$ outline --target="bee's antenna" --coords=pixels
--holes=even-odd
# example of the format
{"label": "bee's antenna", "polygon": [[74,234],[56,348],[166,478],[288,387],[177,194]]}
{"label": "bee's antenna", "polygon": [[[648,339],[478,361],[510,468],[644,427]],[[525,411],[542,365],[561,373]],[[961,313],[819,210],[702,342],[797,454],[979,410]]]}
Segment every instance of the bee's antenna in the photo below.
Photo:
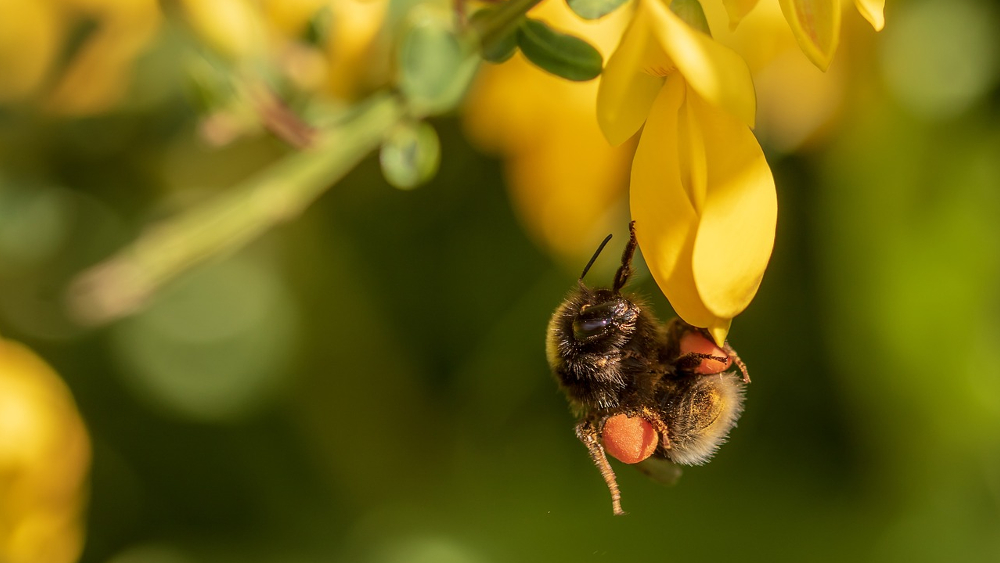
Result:
{"label": "bee's antenna", "polygon": [[579,279],[582,280],[588,272],[604,248],[611,239],[613,234],[609,234],[603,241],[599,246],[594,254],[583,270]]}
{"label": "bee's antenna", "polygon": [[635,221],[629,222],[629,231],[630,237],[622,256],[622,262],[620,267],[616,273],[612,289],[617,294],[625,284],[632,272],[631,267],[631,262],[635,251],[637,247],[637,242],[635,230]]}

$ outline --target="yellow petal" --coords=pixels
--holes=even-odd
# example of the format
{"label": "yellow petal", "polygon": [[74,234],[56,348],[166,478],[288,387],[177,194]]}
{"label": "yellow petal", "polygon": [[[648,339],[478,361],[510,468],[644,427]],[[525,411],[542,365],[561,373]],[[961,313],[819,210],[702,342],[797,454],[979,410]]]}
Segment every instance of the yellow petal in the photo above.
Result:
{"label": "yellow petal", "polygon": [[756,109],[756,99],[750,71],[746,63],[739,54],[715,41],[709,36],[690,27],[659,0],[641,0],[641,6],[647,6],[651,29],[663,50],[692,88],[708,101],[732,113],[753,128]]}
{"label": "yellow petal", "polygon": [[738,26],[743,17],[747,15],[756,5],[759,0],[722,0],[728,14],[730,23],[730,29],[733,30]]}
{"label": "yellow petal", "polygon": [[698,121],[699,117],[692,112],[692,108],[688,103],[683,103],[678,114],[677,134],[679,141],[679,159],[678,164],[683,188],[691,201],[696,213],[700,216],[702,212],[707,188],[707,160],[705,142],[701,125]]}
{"label": "yellow petal", "polygon": [[731,319],[744,310],[756,293],[773,248],[777,211],[777,203],[774,181],[763,153],[752,133],[744,124],[730,115],[707,103],[689,90],[686,102],[701,128],[704,139],[708,175],[705,199],[694,245],[692,264],[695,283],[702,302],[714,316]]}
{"label": "yellow petal", "polygon": [[718,322],[705,328],[708,330],[716,344],[720,347],[724,347],[725,342],[729,331],[731,327],[732,319],[718,319]]}
{"label": "yellow petal", "polygon": [[884,0],[855,0],[855,4],[858,10],[861,14],[873,27],[877,31],[881,31],[884,26]]}
{"label": "yellow petal", "polygon": [[692,257],[698,217],[681,175],[681,145],[688,140],[678,137],[678,124],[687,89],[681,76],[669,76],[653,104],[633,161],[630,194],[631,215],[636,222],[637,238],[650,271],[678,315],[692,325],[701,327],[716,326],[721,321],[705,307],[695,286],[692,268]]}
{"label": "yellow petal", "polygon": [[839,0],[779,0],[782,11],[802,51],[817,67],[824,71],[829,67],[839,42],[841,13]]}
{"label": "yellow petal", "polygon": [[698,217],[693,204],[684,189],[679,160],[680,149],[677,133],[680,109],[685,95],[684,79],[677,76],[668,78],[651,108],[648,123],[640,138],[632,164],[630,191],[631,216],[636,222],[637,235],[645,259],[658,282],[669,278],[676,267],[682,247],[686,244],[693,246],[693,236]]}
{"label": "yellow petal", "polygon": [[644,63],[657,55],[648,53],[650,48],[659,48],[653,40],[645,18],[640,18],[638,12],[623,35],[619,46],[608,60],[602,73],[597,100],[597,119],[602,131],[610,144],[619,145],[636,133],[645,120],[651,106],[663,84],[663,78],[642,72]]}

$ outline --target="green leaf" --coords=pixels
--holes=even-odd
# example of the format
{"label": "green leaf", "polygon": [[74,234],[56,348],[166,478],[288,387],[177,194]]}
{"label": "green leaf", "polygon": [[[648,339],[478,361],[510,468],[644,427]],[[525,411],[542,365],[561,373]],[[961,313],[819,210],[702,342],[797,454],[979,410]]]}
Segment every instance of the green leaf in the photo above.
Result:
{"label": "green leaf", "polygon": [[594,20],[602,17],[614,11],[628,0],[566,0],[567,4],[572,11],[585,20]]}
{"label": "green leaf", "polygon": [[699,0],[673,0],[670,5],[670,9],[687,24],[693,28],[711,36],[711,32],[704,12]]}
{"label": "green leaf", "polygon": [[414,115],[420,116],[443,113],[453,108],[460,102],[474,75],[479,59],[474,53],[474,47],[461,41],[455,33],[449,18],[418,6],[412,12],[398,49],[398,85]]}
{"label": "green leaf", "polygon": [[424,183],[434,176],[438,168],[440,160],[440,144],[435,129],[425,122],[405,120],[395,126],[389,133],[380,150],[380,163],[384,177],[392,185],[401,189],[411,189]]}
{"label": "green leaf", "polygon": [[[506,27],[488,44],[484,42],[482,49],[483,59],[492,63],[499,64],[511,58],[517,50],[517,40],[518,20],[511,25]],[[491,18],[497,12],[498,8],[487,8],[478,11],[470,17],[470,25],[476,29],[482,23]]]}
{"label": "green leaf", "polygon": [[519,28],[517,36],[518,45],[527,59],[540,68],[552,74],[574,81],[583,81],[590,80],[600,75],[603,62],[601,54],[587,42],[574,36],[557,32],[541,21],[526,18]]}

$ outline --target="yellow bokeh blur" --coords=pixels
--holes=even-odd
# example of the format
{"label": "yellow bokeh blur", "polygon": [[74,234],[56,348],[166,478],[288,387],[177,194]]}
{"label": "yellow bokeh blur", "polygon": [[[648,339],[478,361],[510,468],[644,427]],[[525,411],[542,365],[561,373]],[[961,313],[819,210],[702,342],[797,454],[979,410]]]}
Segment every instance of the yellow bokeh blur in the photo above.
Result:
{"label": "yellow bokeh blur", "polygon": [[[56,8],[51,3],[34,0],[8,0],[0,4],[0,70],[0,103],[18,101],[33,93],[40,87],[59,48],[62,26],[56,15]],[[31,47],[24,49],[25,44]]]}
{"label": "yellow bokeh blur", "polygon": [[[259,2],[244,0],[182,0],[182,5],[188,22],[200,37],[222,55],[240,65],[252,65],[264,62],[270,63],[303,90],[324,93],[338,100],[351,101],[384,81],[386,69],[373,62],[370,51],[377,48],[376,40],[388,8],[388,0],[300,0],[290,1],[266,0]],[[314,46],[304,41],[310,26],[323,28],[325,33]]]}
{"label": "yellow bokeh blur", "polygon": [[[0,104],[28,102],[58,115],[83,116],[107,112],[126,102],[131,82],[143,55],[162,37],[164,15],[157,0],[8,0],[0,5]],[[253,68],[261,63],[272,65],[303,91],[323,93],[341,101],[350,101],[385,83],[388,67],[372,63],[371,53],[382,47],[376,42],[388,5],[387,0],[301,0],[294,2],[232,0],[180,1],[187,24],[212,49],[238,66]],[[315,46],[303,41],[308,25],[324,25],[325,34]]]}
{"label": "yellow bokeh blur", "polygon": [[0,495],[0,559],[6,563],[70,563],[78,558],[83,542],[82,510],[87,499],[85,478],[90,462],[89,438],[69,390],[53,370],[31,350],[15,342],[0,339]]}
{"label": "yellow bokeh blur", "polygon": [[[482,69],[465,108],[465,127],[472,140],[484,150],[504,157],[511,200],[526,229],[540,246],[557,255],[572,260],[574,267],[593,251],[594,242],[627,222],[627,209],[624,198],[628,185],[628,175],[634,143],[612,148],[601,133],[594,110],[600,79],[582,83],[570,82],[547,73],[530,64],[522,55],[517,54],[507,62]],[[613,50],[629,16],[628,10],[620,10],[595,22],[584,22],[574,15],[562,0],[545,0],[529,14],[564,32],[585,36],[606,58]]]}
{"label": "yellow bokeh blur", "polygon": [[[106,111],[121,101],[127,91],[136,59],[146,50],[157,33],[161,18],[159,4],[154,0],[13,0],[0,4],[0,69],[0,103],[24,101],[33,98],[42,99],[45,108],[55,113],[71,115],[87,115]],[[60,54],[69,57],[61,61]]]}

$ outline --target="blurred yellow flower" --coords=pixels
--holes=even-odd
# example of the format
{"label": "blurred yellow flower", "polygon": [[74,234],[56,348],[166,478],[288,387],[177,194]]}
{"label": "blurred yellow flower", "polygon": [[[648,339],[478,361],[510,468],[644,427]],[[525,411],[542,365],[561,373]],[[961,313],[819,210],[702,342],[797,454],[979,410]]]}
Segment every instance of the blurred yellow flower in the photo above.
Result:
{"label": "blurred yellow flower", "polygon": [[331,10],[331,24],[324,47],[324,53],[329,63],[325,84],[325,90],[338,99],[352,100],[386,80],[389,70],[383,62],[387,57],[372,56],[382,48],[387,48],[377,40],[389,6],[389,0],[334,0],[326,2]]}
{"label": "blurred yellow flower", "polygon": [[6,0],[0,3],[0,78],[0,104],[25,98],[39,88],[59,49],[61,30],[54,6],[50,3],[37,0]]}
{"label": "blurred yellow flower", "polygon": [[221,55],[230,58],[247,58],[258,55],[265,50],[263,21],[257,4],[242,0],[180,0],[188,21],[199,37]]}
{"label": "blurred yellow flower", "polygon": [[312,138],[311,128],[286,108],[283,99],[300,100],[307,97],[324,105],[334,106],[353,102],[385,85],[390,70],[378,50],[384,46],[379,34],[388,9],[388,0],[180,0],[184,18],[199,38],[227,63],[203,65],[205,84],[227,83],[233,90],[224,89],[218,100],[209,95],[212,111],[201,123],[201,132],[206,141],[215,146],[225,145],[244,135],[254,135],[266,129],[298,148],[308,145]]}
{"label": "blurred yellow flower", "polygon": [[[0,3],[0,88],[0,103],[22,101],[32,96],[40,96],[48,110],[61,114],[84,115],[106,111],[120,101],[126,92],[135,58],[146,48],[157,32],[161,16],[157,0],[6,0]],[[94,24],[61,62],[59,55],[86,24]]]}
{"label": "blurred yellow flower", "polygon": [[0,504],[0,561],[7,563],[70,563],[78,559],[83,543],[82,510],[86,500],[85,477],[90,462],[90,448],[87,433],[68,389],[49,366],[24,345],[0,339],[0,490],[4,491]]}
{"label": "blurred yellow flower", "polygon": [[[321,91],[338,100],[350,101],[367,92],[384,77],[387,69],[373,62],[371,55],[388,8],[388,0],[181,0],[187,19],[198,35],[219,53],[238,63],[267,63],[290,79],[296,87],[309,92]],[[307,28],[311,23],[326,29],[315,45],[305,42]]]}
{"label": "blurred yellow flower", "polygon": [[[803,53],[821,70],[827,70],[835,54],[840,37],[841,17],[841,0],[779,0],[782,11]],[[864,18],[870,22],[877,32],[884,26],[884,0],[855,0],[855,5]]]}
{"label": "blurred yellow flower", "polygon": [[852,67],[851,59],[843,56],[824,73],[804,56],[785,19],[777,0],[762,0],[743,18],[735,29],[730,27],[731,18],[720,4],[709,2],[704,4],[706,17],[712,29],[714,40],[735,50],[743,57],[751,71],[757,97],[757,109],[754,132],[760,143],[772,150],[789,153],[809,143],[821,140],[825,134],[831,132],[842,107],[849,74]]}
{"label": "blurred yellow flower", "polygon": [[[503,155],[508,188],[514,207],[529,234],[546,249],[577,264],[585,260],[593,251],[594,242],[611,230],[619,230],[627,221],[627,211],[623,205],[632,146],[610,147],[601,133],[594,111],[599,81],[571,82],[541,71],[519,53],[502,65],[487,65],[481,71],[464,107],[464,125],[469,136],[482,150]],[[546,0],[531,11],[530,16],[541,20],[564,32],[584,37],[607,57],[618,40],[628,17],[627,10],[619,10],[597,21],[583,21],[569,10],[564,0]]]}
{"label": "blurred yellow flower", "polygon": [[[158,33],[162,17],[157,0],[50,0],[63,10],[65,20],[78,25],[86,21],[96,22],[96,27],[74,51],[48,97],[46,107],[53,112],[72,115],[87,115],[107,111],[120,102],[127,92],[135,59],[147,48]],[[66,32],[72,32],[72,26],[67,26]]]}
{"label": "blurred yellow flower", "polygon": [[739,55],[686,24],[660,0],[638,0],[635,14],[618,47],[605,67],[598,97],[598,119],[609,141],[617,144],[635,133],[645,123],[632,166],[630,204],[640,246],[653,276],[679,316],[692,325],[707,328],[720,345],[724,342],[733,317],[742,311],[757,292],[773,246],[777,209],[774,182],[762,151],[750,129],[754,121],[755,99],[749,68]]}
{"label": "blurred yellow flower", "polygon": [[[156,35],[161,17],[157,0],[6,0],[0,3],[0,88],[0,103],[23,101],[36,96],[50,112],[71,115],[88,115],[106,111],[122,100],[127,90],[134,62]],[[70,51],[62,53],[86,25],[94,25]]]}

